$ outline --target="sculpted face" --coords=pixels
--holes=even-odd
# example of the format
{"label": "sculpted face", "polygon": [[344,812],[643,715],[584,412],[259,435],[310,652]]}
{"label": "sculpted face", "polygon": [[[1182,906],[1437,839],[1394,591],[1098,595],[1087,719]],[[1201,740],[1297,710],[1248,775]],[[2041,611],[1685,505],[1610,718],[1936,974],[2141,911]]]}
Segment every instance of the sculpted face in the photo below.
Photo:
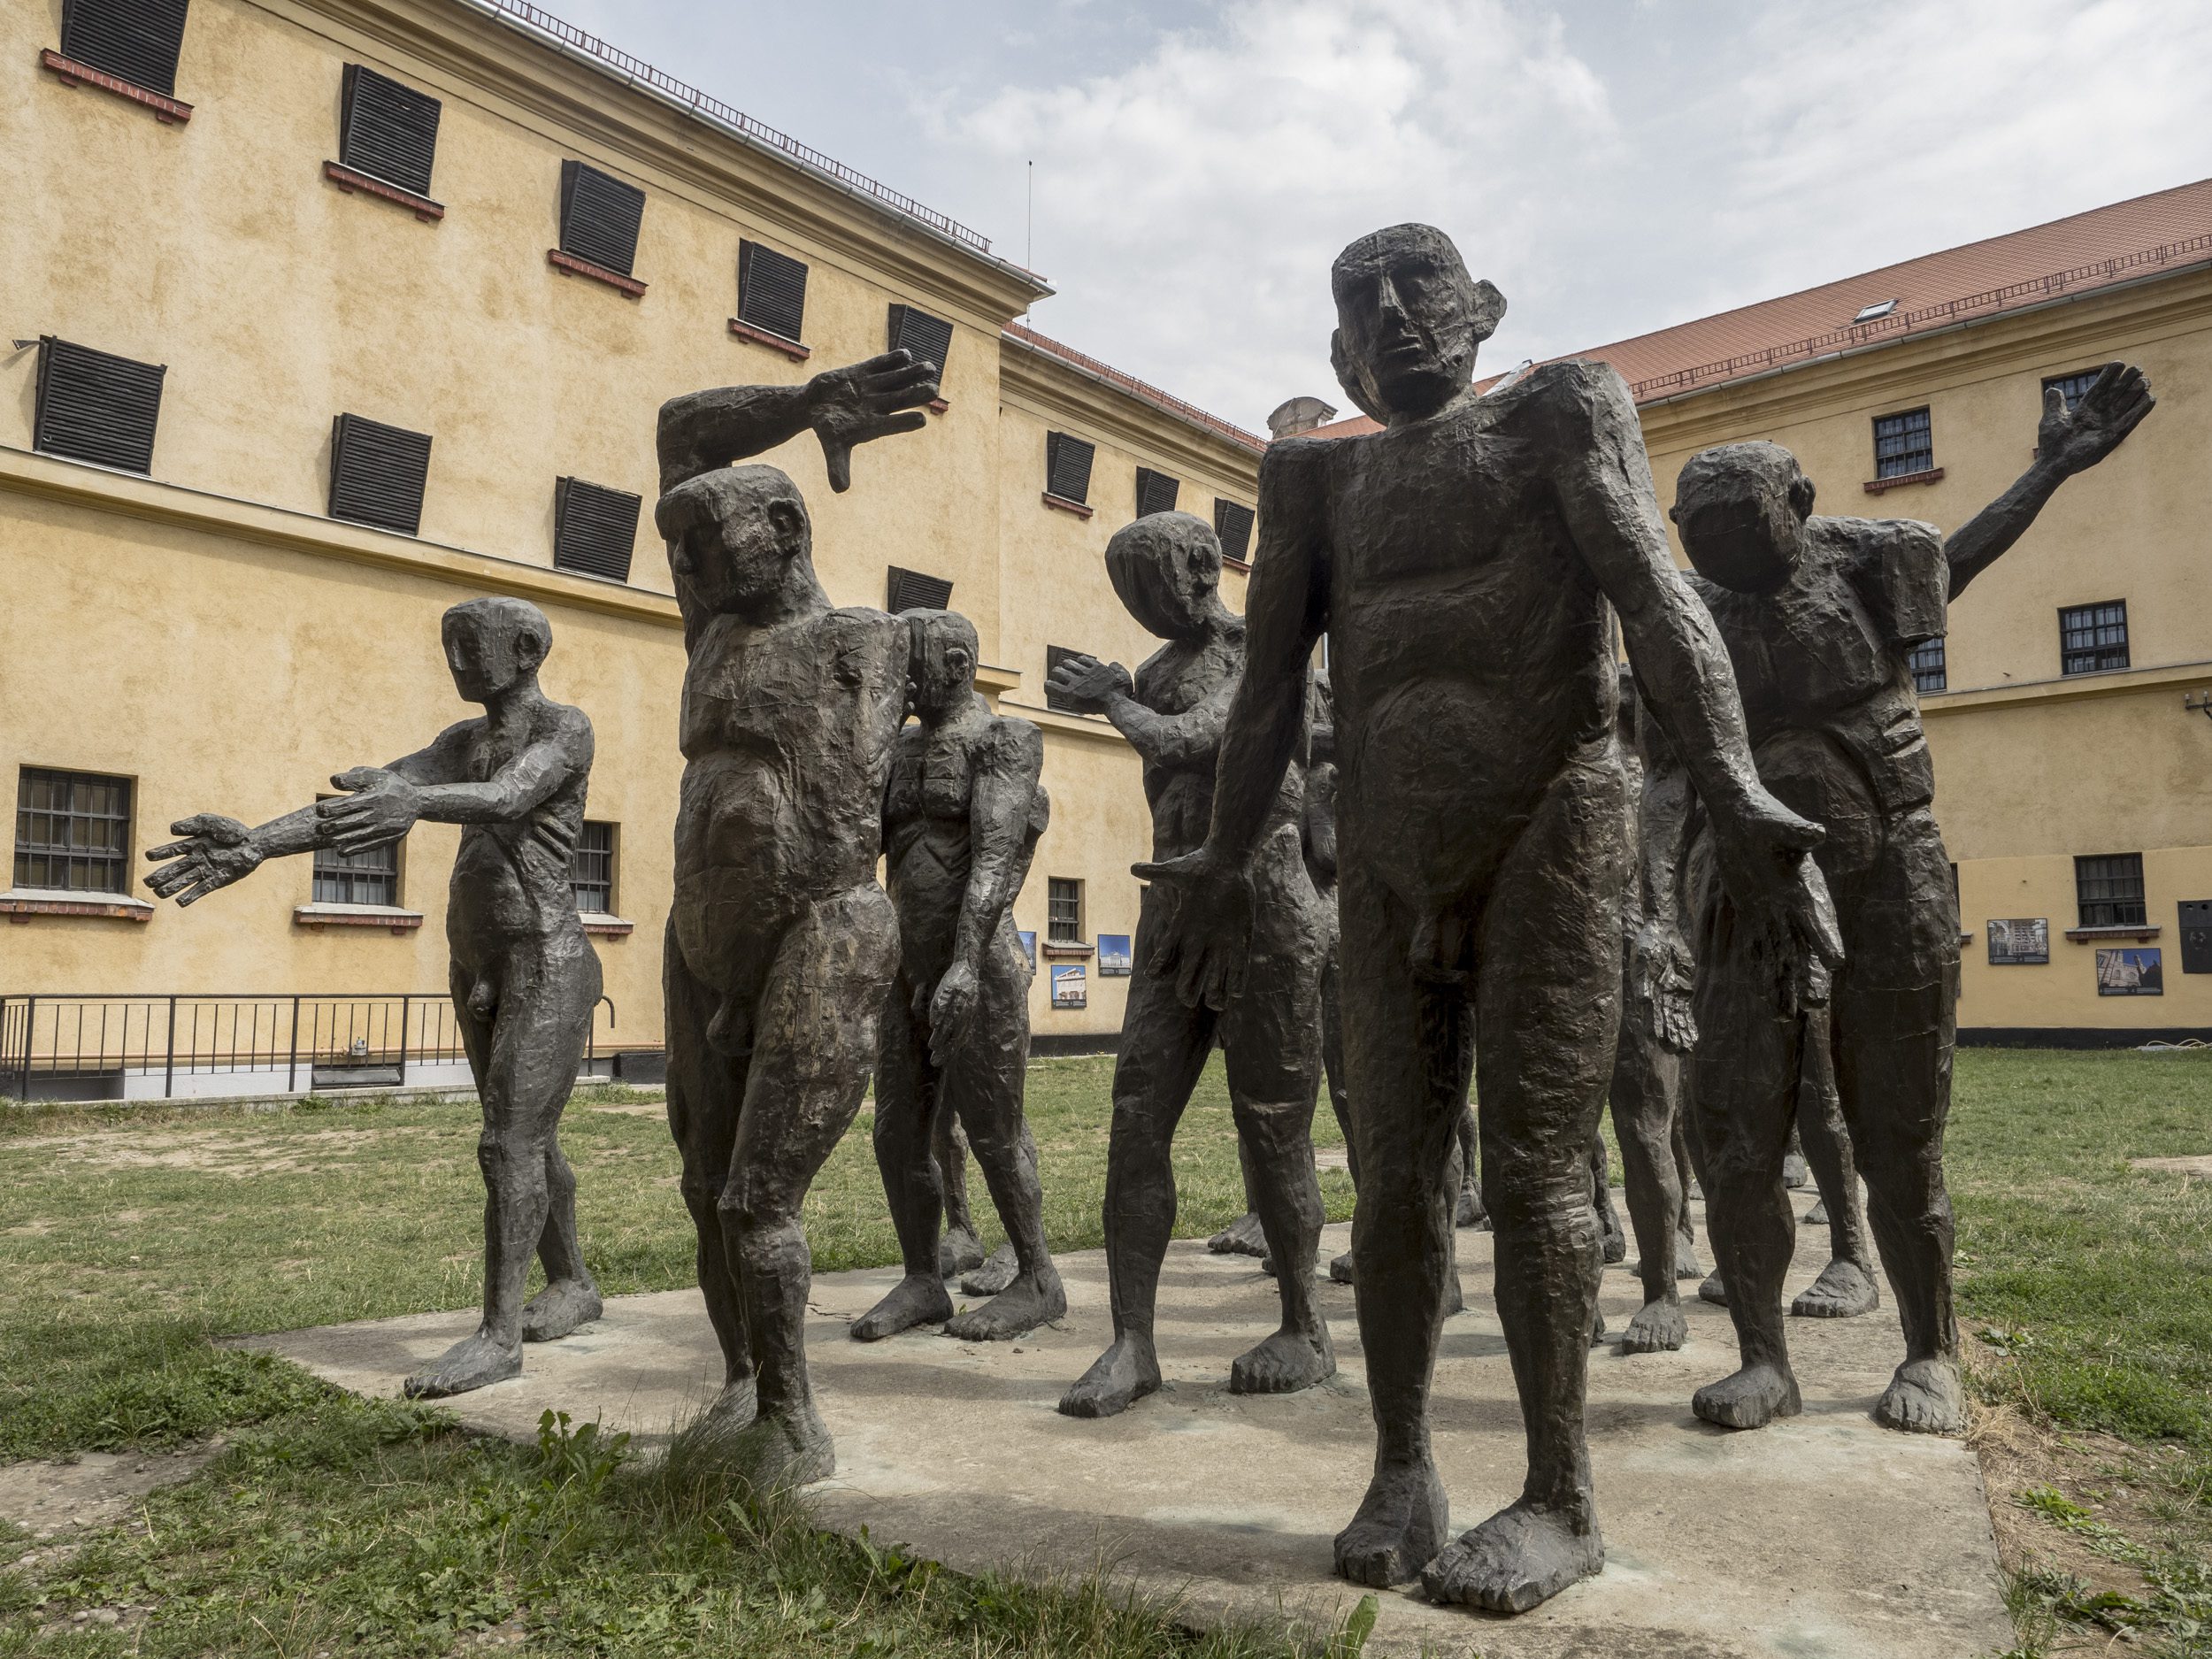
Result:
{"label": "sculpted face", "polygon": [[1202,639],[1210,622],[1222,611],[1218,593],[1223,553],[1212,526],[1185,512],[1151,514],[1123,528],[1110,540],[1106,553],[1107,568],[1115,590],[1130,613],[1151,633],[1166,640]]}
{"label": "sculpted face", "polygon": [[656,507],[656,524],[668,542],[671,571],[686,609],[713,612],[743,611],[782,591],[793,563],[810,560],[810,526],[800,492],[787,474],[770,465],[723,468],[695,477],[666,494]]}
{"label": "sculpted face", "polygon": [[450,608],[442,619],[442,637],[448,664],[458,694],[466,701],[486,703],[533,675],[549,650],[550,626],[536,606],[511,597],[471,601]]}
{"label": "sculpted face", "polygon": [[1677,501],[1670,514],[1679,529],[1685,550],[1697,572],[1720,587],[1747,594],[1771,594],[1787,583],[1803,556],[1804,524],[1811,510],[1815,490],[1789,451],[1771,442],[1757,442],[1718,446],[1694,456],[1678,476]]}
{"label": "sculpted face", "polygon": [[910,701],[914,713],[926,719],[956,710],[972,699],[979,648],[974,627],[965,617],[947,611],[914,611],[903,613],[913,633],[910,675]]}
{"label": "sculpted face", "polygon": [[1370,417],[1384,422],[1424,418],[1437,412],[1471,384],[1479,344],[1494,332],[1506,302],[1492,284],[1473,281],[1450,238],[1431,227],[1409,224],[1378,232],[1350,245],[1338,257],[1331,278],[1340,320],[1332,342],[1333,360],[1346,391]]}

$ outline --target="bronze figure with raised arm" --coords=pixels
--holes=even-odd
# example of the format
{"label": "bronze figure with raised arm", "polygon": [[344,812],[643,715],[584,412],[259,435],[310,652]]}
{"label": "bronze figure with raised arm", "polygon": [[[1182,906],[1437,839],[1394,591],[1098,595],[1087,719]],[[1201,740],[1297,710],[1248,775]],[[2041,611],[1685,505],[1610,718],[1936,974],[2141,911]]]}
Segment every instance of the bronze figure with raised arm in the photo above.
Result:
{"label": "bronze figure with raised arm", "polygon": [[[523,1341],[557,1340],[600,1315],[601,1299],[580,1252],[574,1215],[575,1180],[557,1141],[558,1123],[580,1069],[602,982],[600,964],[580,921],[572,883],[571,859],[580,834],[594,748],[591,723],[580,710],[548,700],[536,677],[551,645],[549,624],[535,606],[516,598],[484,598],[452,607],[442,620],[444,653],[457,691],[486,713],[448,728],[428,748],[380,767],[358,767],[332,779],[344,794],[252,829],[220,815],[196,815],[172,826],[183,840],[150,850],[152,890],[186,905],[250,873],[267,859],[328,848],[349,855],[398,842],[420,820],[462,826],[447,908],[452,1002],[484,1116],[478,1157],[487,1188],[484,1310],[480,1327],[404,1386],[412,1397],[456,1395],[519,1374]],[[547,1286],[526,1305],[523,1294],[534,1252],[545,1264]]]}
{"label": "bronze figure with raised arm", "polygon": [[899,964],[897,919],[877,876],[886,787],[906,703],[911,630],[879,610],[833,607],[814,572],[808,511],[793,480],[772,465],[732,465],[811,428],[820,440],[833,488],[846,488],[856,443],[923,427],[936,372],[897,351],[789,387],[735,387],[681,396],[663,406],[657,428],[662,492],[655,519],[666,541],[689,657],[680,721],[685,764],[675,835],[675,887],[665,949],[669,1120],[682,1158],[681,1189],[697,1233],[699,1281],[726,1368],[710,1419],[735,1436],[741,1462],[765,1486],[796,1486],[832,1472],[834,1449],[811,1395],[803,1338],[811,1263],[800,1212],[810,1183],[857,1113],[876,1056],[879,1016]]}
{"label": "bronze figure with raised arm", "polygon": [[1934,774],[1909,659],[1915,647],[1946,633],[1947,603],[2017,541],[2062,481],[2108,457],[2154,406],[2139,371],[2108,365],[2070,411],[2059,388],[2047,391],[2032,465],[2008,491],[1947,539],[1927,523],[1813,516],[1814,488],[1788,450],[1770,442],[1732,443],[1699,453],[1682,468],[1673,512],[1702,598],[1732,659],[1762,781],[1778,797],[1828,829],[1816,858],[1832,893],[1847,955],[1825,1018],[1794,1017],[1761,939],[1745,929],[1732,893],[1707,893],[1698,910],[1697,1048],[1688,1071],[1688,1095],[1704,1147],[1709,1224],[1740,1348],[1741,1370],[1697,1392],[1697,1415],[1723,1426],[1755,1427],[1801,1409],[1785,1340],[1780,1293],[1794,1232],[1780,1171],[1795,1096],[1819,1082],[1828,1056],[1807,1052],[1825,1040],[1850,1146],[1867,1183],[1873,1232],[1899,1303],[1907,1353],[1874,1412],[1891,1428],[1948,1433],[1965,1425],[1952,1300],[1953,1225],[1941,1162],[1950,1094],[1959,962],[1958,911],[1947,853],[1932,813]]}
{"label": "bronze figure with raised arm", "polygon": [[[1354,1230],[1357,1309],[1378,1436],[1371,1485],[1335,1547],[1339,1571],[1377,1586],[1420,1578],[1432,1597],[1503,1611],[1524,1611],[1601,1567],[1602,1549],[1582,1428],[1587,1350],[1602,1262],[1586,1162],[1616,1054],[1630,816],[1616,728],[1615,614],[1655,710],[1715,813],[1724,879],[1788,949],[1834,953],[1803,855],[1821,834],[1759,787],[1724,651],[1671,562],[1629,388],[1609,366],[1576,360],[1544,365],[1490,397],[1471,389],[1474,357],[1505,307],[1438,229],[1404,224],[1355,242],[1334,264],[1335,359],[1348,392],[1386,429],[1369,436],[1276,442],[1263,459],[1245,675],[1227,719],[1208,838],[1194,853],[1137,870],[1179,902],[1156,938],[1151,971],[1174,977],[1188,1001],[1219,1004],[1238,980],[1256,908],[1248,869],[1302,732],[1310,653],[1326,632],[1336,702],[1342,1017],[1362,1185]],[[1479,1054],[1482,1192],[1496,1231],[1497,1298],[1526,1427],[1530,1463],[1520,1498],[1454,1543],[1428,1433],[1429,1397],[1454,1239],[1447,1172],[1469,1066]]]}

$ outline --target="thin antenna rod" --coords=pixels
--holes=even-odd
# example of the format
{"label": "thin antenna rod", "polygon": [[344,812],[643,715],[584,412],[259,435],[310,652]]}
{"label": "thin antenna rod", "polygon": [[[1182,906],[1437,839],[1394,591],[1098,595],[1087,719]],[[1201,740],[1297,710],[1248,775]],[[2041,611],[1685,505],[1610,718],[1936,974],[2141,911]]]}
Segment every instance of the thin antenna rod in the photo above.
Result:
{"label": "thin antenna rod", "polygon": [[[1025,163],[1026,177],[1025,232],[1024,268],[1033,273],[1033,195],[1034,165],[1033,157]],[[1024,316],[1027,317],[1030,311],[1025,305]]]}

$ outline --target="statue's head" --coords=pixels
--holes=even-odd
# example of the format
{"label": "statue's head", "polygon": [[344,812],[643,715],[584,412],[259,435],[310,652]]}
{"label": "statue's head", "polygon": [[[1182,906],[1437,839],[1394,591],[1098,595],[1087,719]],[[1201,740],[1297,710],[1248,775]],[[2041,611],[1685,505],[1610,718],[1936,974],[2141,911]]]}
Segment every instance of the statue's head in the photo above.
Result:
{"label": "statue's head", "polygon": [[1146,515],[1121,529],[1110,540],[1105,557],[1110,580],[1127,610],[1148,631],[1166,640],[1202,639],[1211,623],[1225,612],[1218,595],[1223,555],[1217,534],[1205,521],[1185,512],[1170,511]]}
{"label": "statue's head", "polygon": [[1694,455],[1678,475],[1676,503],[1669,512],[1678,528],[1686,553],[1698,572],[1721,587],[1749,595],[1776,592],[1789,580],[1802,557],[1805,523],[1814,504],[1814,488],[1789,450],[1770,442],[1756,441],[1716,446]]}
{"label": "statue's head", "polygon": [[810,523],[799,488],[780,468],[754,465],[718,469],[695,476],[669,491],[656,506],[656,525],[666,541],[680,605],[687,614],[742,611],[784,590],[794,565],[804,565],[810,574]]}
{"label": "statue's head", "polygon": [[1403,223],[1361,238],[1340,252],[1332,270],[1332,285],[1340,320],[1332,339],[1332,358],[1340,381],[1354,402],[1372,419],[1384,422],[1432,416],[1470,385],[1479,345],[1494,333],[1507,307],[1504,298],[1490,282],[1473,280],[1449,236],[1430,226]]}
{"label": "statue's head", "polygon": [[972,622],[958,612],[917,609],[901,613],[910,626],[911,644],[909,677],[910,707],[916,714],[926,719],[956,710],[972,699],[979,650],[978,636]]}
{"label": "statue's head", "polygon": [[488,597],[465,602],[448,609],[442,620],[442,639],[449,667],[460,696],[468,701],[482,703],[533,678],[550,649],[550,628],[547,618],[534,603],[514,597]]}

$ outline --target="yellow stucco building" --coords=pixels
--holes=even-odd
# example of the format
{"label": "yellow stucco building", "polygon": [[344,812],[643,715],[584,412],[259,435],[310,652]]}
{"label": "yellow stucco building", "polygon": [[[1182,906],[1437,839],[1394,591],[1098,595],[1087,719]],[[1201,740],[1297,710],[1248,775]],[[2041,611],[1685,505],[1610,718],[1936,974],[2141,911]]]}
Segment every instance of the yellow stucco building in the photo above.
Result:
{"label": "yellow stucco building", "polygon": [[479,594],[526,597],[553,622],[546,689],[591,715],[598,740],[578,893],[607,972],[597,1050],[658,1049],[660,932],[668,901],[683,648],[663,549],[652,533],[654,411],[666,396],[710,384],[790,382],[902,343],[942,361],[942,396],[924,432],[863,448],[850,493],[832,494],[810,437],[772,453],[807,493],[823,580],[838,603],[948,603],[979,628],[986,695],[1044,726],[1054,818],[1016,914],[1041,943],[1032,1020],[1041,1045],[1103,1044],[1118,1027],[1125,988],[1097,945],[1133,933],[1147,819],[1134,755],[1102,719],[1044,708],[1048,652],[1072,648],[1135,663],[1153,647],[1113,596],[1100,555],[1110,534],[1165,495],[1248,541],[1260,441],[1015,324],[1047,287],[971,232],[522,5],[483,0],[58,0],[0,12],[0,148],[13,164],[0,238],[12,349],[0,356],[0,565],[12,642],[0,659],[0,781],[16,792],[12,884],[0,897],[0,1094],[231,1093],[387,1078],[403,1056],[410,1084],[457,1076],[442,1000],[444,889],[457,832],[425,825],[393,858],[279,864],[187,911],[148,905],[138,876],[173,818],[212,810],[256,822],[304,803],[336,769],[405,754],[462,717],[438,648],[441,611]]}

